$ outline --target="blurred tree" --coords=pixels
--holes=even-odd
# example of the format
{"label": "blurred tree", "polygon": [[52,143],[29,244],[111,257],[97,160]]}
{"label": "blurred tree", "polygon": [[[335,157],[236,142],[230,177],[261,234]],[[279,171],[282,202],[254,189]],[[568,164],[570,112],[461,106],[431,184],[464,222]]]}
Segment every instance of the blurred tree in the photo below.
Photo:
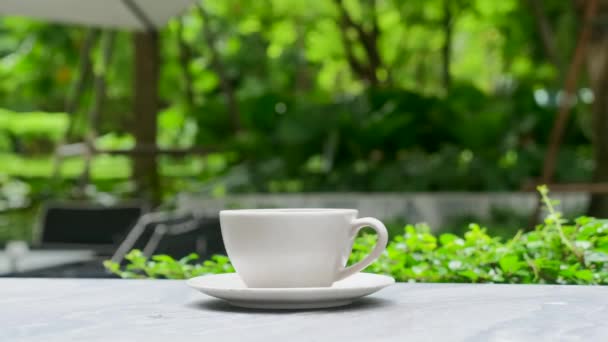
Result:
{"label": "blurred tree", "polygon": [[[161,173],[183,162],[191,173],[188,179],[178,177],[175,183],[194,180],[208,183],[219,194],[229,191],[366,190],[370,191],[439,190],[515,190],[528,179],[538,177],[563,73],[562,64],[571,58],[578,20],[571,1],[553,0],[321,0],[274,0],[256,1],[226,0],[201,2],[157,34],[162,66],[159,76],[145,71],[143,64],[133,66],[133,38],[124,33],[116,33],[111,66],[105,76],[106,98],[97,115],[100,119],[98,145],[132,149],[135,140],[167,148],[214,147],[221,152],[208,156],[182,159],[138,156],[132,172],[139,179],[159,163]],[[54,26],[16,18],[1,18],[0,23],[0,106],[19,112],[41,110],[57,112],[74,107],[72,140],[81,139],[87,134],[85,109],[95,106],[95,92],[87,86],[73,106],[65,106],[65,98],[84,81],[83,54],[91,56],[91,66],[99,66],[103,55],[97,42],[87,49],[91,33],[80,28]],[[576,119],[568,128],[556,180],[582,180],[590,176],[589,143],[580,127],[592,129],[585,115],[587,101],[576,106]],[[134,97],[133,68],[142,76],[159,79],[159,103],[147,103],[147,110],[159,110],[158,126],[134,109],[144,102],[151,89]],[[6,140],[0,132],[0,145],[31,152],[31,142],[6,124],[13,137]],[[137,57],[145,64],[158,57],[141,55]],[[151,176],[148,184],[158,184],[160,175]]]}
{"label": "blurred tree", "polygon": [[[346,8],[343,0],[334,0],[338,8],[339,14],[338,24],[341,32],[344,48],[348,62],[353,72],[372,86],[376,87],[380,84],[379,76],[379,72],[384,80],[388,79],[380,54],[378,46],[378,42],[381,33],[379,27],[377,15],[377,0],[366,0],[359,10],[365,15],[361,15],[362,19],[368,22],[355,22],[351,15]],[[355,42],[352,40],[356,38],[365,52],[365,60],[359,59],[355,53]]]}

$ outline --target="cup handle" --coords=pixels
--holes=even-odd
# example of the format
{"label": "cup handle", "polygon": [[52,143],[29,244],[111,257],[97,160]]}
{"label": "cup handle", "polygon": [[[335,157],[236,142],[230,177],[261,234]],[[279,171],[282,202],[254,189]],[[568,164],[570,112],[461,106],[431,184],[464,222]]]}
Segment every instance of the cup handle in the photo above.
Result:
{"label": "cup handle", "polygon": [[342,280],[363,270],[378,258],[386,248],[388,241],[388,233],[386,228],[382,222],[374,218],[366,217],[368,218],[363,218],[357,219],[351,222],[352,229],[355,236],[359,230],[365,227],[372,227],[376,232],[378,237],[377,242],[372,252],[359,262],[355,264],[345,268],[339,272],[336,281]]}

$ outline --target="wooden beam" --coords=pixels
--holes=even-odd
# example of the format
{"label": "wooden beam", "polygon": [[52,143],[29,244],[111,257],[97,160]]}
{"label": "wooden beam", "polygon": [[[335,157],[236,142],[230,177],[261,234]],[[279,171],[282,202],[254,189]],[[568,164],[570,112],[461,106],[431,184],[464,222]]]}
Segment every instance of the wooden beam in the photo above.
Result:
{"label": "wooden beam", "polygon": [[93,152],[96,154],[123,155],[132,156],[144,156],[165,155],[176,156],[181,157],[189,155],[207,155],[211,153],[216,152],[212,149],[204,148],[174,149],[163,149],[155,147],[149,147],[142,146],[132,149],[95,149]]}
{"label": "wooden beam", "polygon": [[[133,107],[134,115],[133,132],[136,142],[136,147],[143,150],[148,146],[156,146],[157,130],[158,126],[157,119],[157,114],[159,107],[159,100],[158,89],[160,64],[159,37],[157,32],[152,31],[134,33],[134,44],[135,48],[134,59],[134,98]],[[140,196],[154,204],[160,203],[161,195],[156,154],[139,154],[134,156],[134,174],[137,190]]]}
{"label": "wooden beam", "polygon": [[80,156],[88,154],[96,155],[101,154],[134,156],[137,155],[171,155],[176,156],[199,155],[208,155],[208,154],[220,151],[220,149],[210,147],[204,148],[197,147],[187,148],[160,148],[156,146],[149,146],[141,145],[132,149],[97,149],[89,143],[81,143],[60,146],[57,151],[57,152],[62,158]]}

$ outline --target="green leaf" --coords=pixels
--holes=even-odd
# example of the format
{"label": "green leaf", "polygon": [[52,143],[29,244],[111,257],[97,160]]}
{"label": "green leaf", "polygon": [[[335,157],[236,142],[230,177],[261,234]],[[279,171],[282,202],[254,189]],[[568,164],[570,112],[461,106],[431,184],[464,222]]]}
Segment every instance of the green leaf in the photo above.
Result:
{"label": "green leaf", "polygon": [[118,263],[108,260],[107,260],[103,262],[103,267],[112,273],[119,275],[120,275],[120,266]]}
{"label": "green leaf", "polygon": [[464,270],[466,271],[462,271],[458,272],[458,274],[468,279],[472,282],[477,282],[479,278],[479,275],[473,271],[471,270]]}
{"label": "green leaf", "polygon": [[175,259],[168,255],[154,255],[156,256],[152,256],[152,260],[159,262],[166,263],[175,263],[176,261]]}
{"label": "green leaf", "polygon": [[192,261],[198,260],[199,259],[199,255],[196,253],[192,253],[180,259],[179,262],[181,264],[187,264]]}
{"label": "green leaf", "polygon": [[575,273],[576,278],[582,280],[586,282],[589,282],[593,280],[594,275],[592,271],[590,270],[580,270]]}
{"label": "green leaf", "polygon": [[516,272],[520,269],[522,264],[518,256],[514,255],[509,255],[502,257],[499,262],[501,268],[504,272],[508,273],[512,273]]}
{"label": "green leaf", "polygon": [[461,239],[456,235],[447,233],[445,234],[440,235],[440,239],[439,240],[442,245],[447,245],[454,242],[455,241]]}

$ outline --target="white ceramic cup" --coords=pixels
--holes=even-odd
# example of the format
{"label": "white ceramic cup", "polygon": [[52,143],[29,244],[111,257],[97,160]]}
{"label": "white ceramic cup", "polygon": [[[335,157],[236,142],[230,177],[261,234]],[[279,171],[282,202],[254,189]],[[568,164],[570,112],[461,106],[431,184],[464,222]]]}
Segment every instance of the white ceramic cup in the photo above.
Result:
{"label": "white ceramic cup", "polygon": [[[375,218],[357,218],[358,211],[353,209],[253,209],[249,210],[229,210],[221,211],[220,216],[222,235],[228,255],[238,274],[248,287],[261,288],[329,287],[336,281],[341,280],[359,272],[376,260],[385,249],[388,241],[388,234],[384,225]],[[346,268],[346,266],[357,232],[364,227],[371,227],[377,232],[378,241],[371,253],[358,263]]]}

